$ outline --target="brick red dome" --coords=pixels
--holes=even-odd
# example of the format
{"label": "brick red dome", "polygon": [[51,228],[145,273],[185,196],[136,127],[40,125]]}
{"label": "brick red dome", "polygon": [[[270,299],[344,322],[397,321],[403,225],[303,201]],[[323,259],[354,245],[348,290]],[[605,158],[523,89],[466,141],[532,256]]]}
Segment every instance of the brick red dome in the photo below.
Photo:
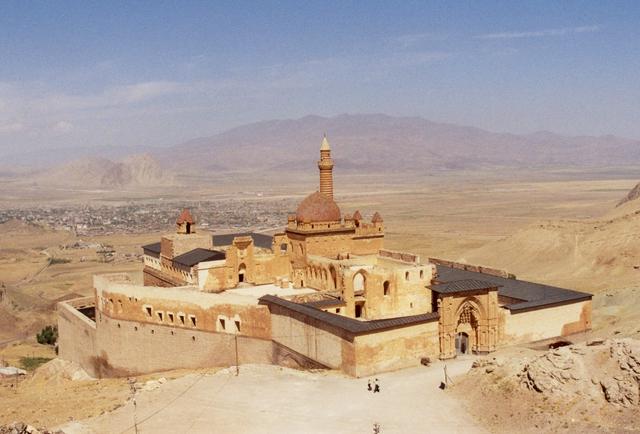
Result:
{"label": "brick red dome", "polygon": [[341,217],[341,213],[339,208],[335,201],[319,192],[315,192],[304,199],[299,205],[296,212],[296,220],[299,222],[331,222],[340,221]]}

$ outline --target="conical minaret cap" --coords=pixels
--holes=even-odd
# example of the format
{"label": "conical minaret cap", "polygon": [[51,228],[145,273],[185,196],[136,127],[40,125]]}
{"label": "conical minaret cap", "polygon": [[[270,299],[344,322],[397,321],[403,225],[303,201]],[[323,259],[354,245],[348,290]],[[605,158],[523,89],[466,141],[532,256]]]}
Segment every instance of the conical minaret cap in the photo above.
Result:
{"label": "conical minaret cap", "polygon": [[320,149],[322,151],[330,151],[331,149],[325,133],[322,142]]}

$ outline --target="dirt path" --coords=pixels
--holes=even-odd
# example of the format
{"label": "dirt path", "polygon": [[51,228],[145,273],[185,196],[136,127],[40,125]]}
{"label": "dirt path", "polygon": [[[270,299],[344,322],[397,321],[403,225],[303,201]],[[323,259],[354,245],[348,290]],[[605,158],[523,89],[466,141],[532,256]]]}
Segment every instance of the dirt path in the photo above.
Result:
{"label": "dirt path", "polygon": [[[352,379],[333,372],[310,373],[263,365],[242,366],[238,378],[233,369],[206,376],[193,374],[167,383],[154,391],[138,392],[137,401],[138,433],[182,432],[197,433],[221,432],[248,433],[280,432],[285,433],[372,433],[375,422],[379,424],[381,433],[437,432],[442,433],[485,433],[466,412],[459,401],[438,387],[442,378],[443,364],[437,363],[428,368],[421,367],[378,376],[382,393],[374,394],[367,391],[367,379]],[[64,432],[69,434],[92,433],[133,433],[133,406],[130,402],[122,408],[97,418],[65,425]],[[467,371],[472,359],[449,362],[447,368],[450,375],[455,376]]]}

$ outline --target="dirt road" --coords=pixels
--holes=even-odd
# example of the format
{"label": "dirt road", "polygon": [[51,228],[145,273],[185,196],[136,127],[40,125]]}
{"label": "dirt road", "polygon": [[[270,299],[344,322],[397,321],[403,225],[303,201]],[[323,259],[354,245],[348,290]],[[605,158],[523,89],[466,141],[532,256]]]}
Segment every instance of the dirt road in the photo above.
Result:
{"label": "dirt road", "polygon": [[[137,417],[138,433],[184,432],[195,433],[227,432],[238,433],[373,433],[375,423],[379,424],[381,433],[437,432],[442,433],[476,433],[485,431],[477,426],[458,401],[447,392],[438,388],[443,376],[443,363],[436,363],[428,368],[422,367],[377,376],[382,392],[375,394],[367,390],[367,379],[353,379],[331,372],[310,373],[263,365],[241,366],[239,377],[232,369],[205,376],[193,374],[166,383],[156,390],[137,393]],[[94,419],[68,424],[63,427],[65,433],[134,433],[133,403],[129,402],[122,408]],[[452,361],[447,364],[448,374],[454,377],[468,370],[472,359]]]}

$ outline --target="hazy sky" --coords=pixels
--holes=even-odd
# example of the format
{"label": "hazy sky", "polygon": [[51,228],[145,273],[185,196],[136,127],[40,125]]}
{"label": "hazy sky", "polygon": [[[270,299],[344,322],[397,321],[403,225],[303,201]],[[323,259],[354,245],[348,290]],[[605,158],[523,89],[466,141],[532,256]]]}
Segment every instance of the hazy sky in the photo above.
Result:
{"label": "hazy sky", "polygon": [[613,134],[640,139],[640,2],[595,1],[591,2],[491,2],[327,1],[257,2],[231,1],[188,2],[48,1],[5,1],[0,6],[0,151],[40,146],[111,145],[163,145],[212,134],[247,122],[278,118],[295,118],[310,114],[329,115],[370,112],[422,116],[433,120],[472,125],[496,131],[529,132],[544,130],[573,134]]}

